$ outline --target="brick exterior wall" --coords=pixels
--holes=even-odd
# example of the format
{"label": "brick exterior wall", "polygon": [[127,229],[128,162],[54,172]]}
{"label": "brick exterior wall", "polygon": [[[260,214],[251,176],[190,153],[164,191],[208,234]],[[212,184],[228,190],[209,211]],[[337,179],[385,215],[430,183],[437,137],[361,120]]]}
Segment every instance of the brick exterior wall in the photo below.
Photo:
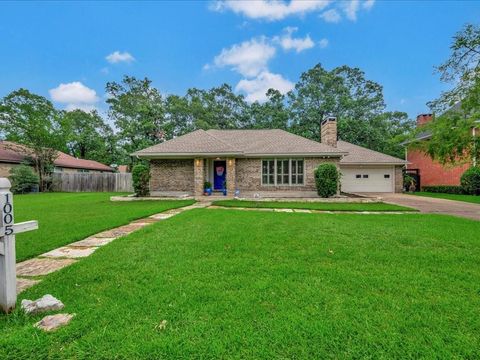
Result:
{"label": "brick exterior wall", "polygon": [[395,178],[394,191],[396,193],[402,193],[403,191],[403,165],[401,166],[395,166],[395,175],[394,173]]}
{"label": "brick exterior wall", "polygon": [[10,170],[16,166],[18,165],[7,163],[0,163],[0,177],[8,177],[12,174],[10,174]]}
{"label": "brick exterior wall", "polygon": [[151,177],[150,182],[150,191],[180,191],[192,193],[194,190],[194,163],[193,159],[163,159],[159,160],[151,160],[150,165],[150,173]]}
{"label": "brick exterior wall", "polygon": [[198,158],[194,159],[194,192],[195,196],[199,196],[203,194],[203,187],[205,179],[205,160],[201,158]]}
{"label": "brick exterior wall", "polygon": [[338,159],[306,158],[304,160],[305,174],[304,185],[297,185],[287,186],[283,185],[279,186],[267,185],[262,185],[261,180],[261,171],[262,159],[258,158],[250,158],[246,159],[240,158],[236,160],[236,188],[242,191],[305,191],[316,191],[314,175],[314,169],[320,164],[326,162],[333,162],[338,168]]}
{"label": "brick exterior wall", "polygon": [[234,158],[229,158],[226,160],[227,166],[226,178],[227,186],[227,194],[232,195],[235,193],[236,187],[236,166],[237,160]]}
{"label": "brick exterior wall", "polygon": [[470,164],[465,164],[457,166],[444,166],[438,162],[432,160],[429,156],[418,150],[412,150],[414,149],[408,151],[407,156],[407,160],[411,163],[407,165],[409,169],[419,169],[421,186],[450,185],[460,185],[460,180],[461,176],[470,166]]}

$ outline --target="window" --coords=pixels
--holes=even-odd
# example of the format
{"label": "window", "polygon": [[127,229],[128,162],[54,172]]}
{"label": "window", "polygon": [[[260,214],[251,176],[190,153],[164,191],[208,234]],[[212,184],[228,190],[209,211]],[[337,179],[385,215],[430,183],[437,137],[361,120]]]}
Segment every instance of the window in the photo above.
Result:
{"label": "window", "polygon": [[303,180],[304,174],[303,165],[303,160],[293,159],[291,161],[291,185],[303,185],[303,184],[304,178]]}
{"label": "window", "polygon": [[269,159],[267,160],[262,160],[262,185],[304,185],[304,159]]}
{"label": "window", "polygon": [[370,176],[368,174],[364,174],[363,177],[363,178],[367,178]]}
{"label": "window", "polygon": [[357,174],[356,177],[358,179],[362,178],[361,177],[361,174]]}
{"label": "window", "polygon": [[385,174],[384,177],[385,179],[389,179],[390,178],[390,174]]}
{"label": "window", "polygon": [[290,171],[289,166],[289,160],[287,159],[284,159],[280,160],[276,160],[276,164],[277,168],[276,167],[277,173],[277,185],[288,185],[289,183],[289,175]]}
{"label": "window", "polygon": [[275,184],[274,179],[274,172],[275,160],[262,160],[262,184],[267,185],[273,185]]}

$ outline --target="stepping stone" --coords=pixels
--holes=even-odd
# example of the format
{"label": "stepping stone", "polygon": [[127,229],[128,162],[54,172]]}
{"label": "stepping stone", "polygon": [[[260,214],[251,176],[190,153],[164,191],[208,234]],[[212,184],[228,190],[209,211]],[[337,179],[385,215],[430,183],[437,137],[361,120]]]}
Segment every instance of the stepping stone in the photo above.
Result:
{"label": "stepping stone", "polygon": [[167,219],[176,215],[177,214],[173,214],[159,213],[161,214],[157,214],[150,216],[152,219],[161,220]]}
{"label": "stepping stone", "polygon": [[149,224],[156,223],[157,221],[156,219],[150,218],[147,218],[143,219],[137,220],[131,223],[132,224]]}
{"label": "stepping stone", "polygon": [[122,230],[114,229],[110,230],[95,234],[94,237],[99,238],[116,238],[127,235],[128,233]]}
{"label": "stepping stone", "polygon": [[33,314],[31,315],[37,314],[42,312],[60,310],[64,308],[64,304],[59,300],[49,294],[48,294],[34,301],[26,299],[21,300],[21,307],[23,311],[27,314]]}
{"label": "stepping stone", "polygon": [[17,295],[36,284],[40,282],[40,280],[29,279],[23,278],[17,278],[17,282],[16,286]]}
{"label": "stepping stone", "polygon": [[18,276],[40,276],[49,274],[70,265],[77,261],[72,259],[57,259],[39,258],[35,258],[16,264],[16,272]]}
{"label": "stepping stone", "polygon": [[305,209],[294,209],[294,212],[301,213],[311,213],[311,210]]}
{"label": "stepping stone", "polygon": [[145,225],[138,224],[131,224],[125,225],[115,229],[114,230],[120,231],[124,232],[128,234],[133,232],[143,227]]}
{"label": "stepping stone", "polygon": [[34,325],[36,327],[44,331],[48,332],[53,331],[59,328],[60,327],[67,325],[75,315],[76,314],[56,314],[54,315],[49,315],[45,317]]}
{"label": "stepping stone", "polygon": [[290,213],[294,211],[291,209],[274,209],[275,212],[286,212]]}
{"label": "stepping stone", "polygon": [[67,247],[62,247],[43,254],[39,256],[53,258],[81,258],[86,257],[92,254],[97,248],[95,247],[89,247],[79,248],[71,247],[65,246]]}
{"label": "stepping stone", "polygon": [[104,238],[90,237],[83,240],[73,243],[68,246],[73,247],[93,247],[91,246],[98,247],[103,246],[115,240],[115,238]]}

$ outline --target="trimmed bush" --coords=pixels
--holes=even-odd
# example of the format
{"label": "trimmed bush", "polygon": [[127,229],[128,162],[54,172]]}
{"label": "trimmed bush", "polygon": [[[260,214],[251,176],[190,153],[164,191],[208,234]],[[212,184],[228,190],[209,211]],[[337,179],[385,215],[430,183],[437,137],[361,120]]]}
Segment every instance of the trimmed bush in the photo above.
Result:
{"label": "trimmed bush", "polygon": [[133,188],[137,197],[149,196],[149,186],[150,174],[149,167],[142,164],[138,164],[133,167],[132,174]]}
{"label": "trimmed bush", "polygon": [[461,185],[465,193],[472,195],[480,195],[480,167],[475,166],[470,168],[464,172],[461,178]]}
{"label": "trimmed bush", "polygon": [[331,163],[325,163],[318,166],[314,173],[315,177],[315,181],[318,195],[324,198],[327,198],[337,194],[337,190],[339,185],[340,174],[335,165]]}
{"label": "trimmed bush", "polygon": [[441,185],[437,186],[423,186],[421,191],[435,193],[458,194],[465,194],[463,187],[459,186]]}
{"label": "trimmed bush", "polygon": [[11,190],[14,194],[20,194],[38,191],[39,183],[39,177],[30,166],[23,164],[12,169],[10,179],[12,185]]}

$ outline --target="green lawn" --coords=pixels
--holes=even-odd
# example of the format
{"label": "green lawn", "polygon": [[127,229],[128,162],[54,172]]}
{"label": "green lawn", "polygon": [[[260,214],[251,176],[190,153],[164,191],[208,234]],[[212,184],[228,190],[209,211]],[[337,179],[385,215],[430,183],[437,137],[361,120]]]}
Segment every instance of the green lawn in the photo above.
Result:
{"label": "green lawn", "polygon": [[213,205],[225,207],[265,208],[300,209],[304,209],[328,211],[417,211],[414,209],[396,205],[379,202],[373,203],[349,203],[327,202],[303,202],[293,201],[289,202],[269,201],[257,201],[235,200],[221,200],[213,202]]}
{"label": "green lawn", "polygon": [[[43,315],[27,317],[18,310],[8,316],[0,315],[0,358],[31,359],[57,358],[72,359],[232,358],[243,359],[301,358],[305,359],[370,358],[480,358],[480,223],[466,219],[436,215],[294,214],[200,209],[189,211],[147,227],[97,250],[92,256],[47,277],[43,282],[21,294],[20,298],[37,298],[47,293],[55,295],[67,305],[63,311],[77,315],[68,326],[49,335],[32,327]],[[159,326],[164,319],[168,322],[165,330]]]}
{"label": "green lawn", "polygon": [[194,202],[190,200],[176,201],[149,201],[113,202],[109,200],[110,196],[119,194],[111,193],[44,193],[46,194],[14,195],[15,221],[39,220],[39,230],[20,234],[16,236],[17,261],[25,260],[61,246],[84,238],[104,230],[126,224],[133,220],[141,218],[173,208],[184,206]]}
{"label": "green lawn", "polygon": [[420,192],[416,192],[414,193],[410,193],[410,194],[419,196],[423,196],[435,198],[440,198],[459,201],[474,203],[480,204],[480,196],[470,195],[466,195],[450,194],[442,193]]}

